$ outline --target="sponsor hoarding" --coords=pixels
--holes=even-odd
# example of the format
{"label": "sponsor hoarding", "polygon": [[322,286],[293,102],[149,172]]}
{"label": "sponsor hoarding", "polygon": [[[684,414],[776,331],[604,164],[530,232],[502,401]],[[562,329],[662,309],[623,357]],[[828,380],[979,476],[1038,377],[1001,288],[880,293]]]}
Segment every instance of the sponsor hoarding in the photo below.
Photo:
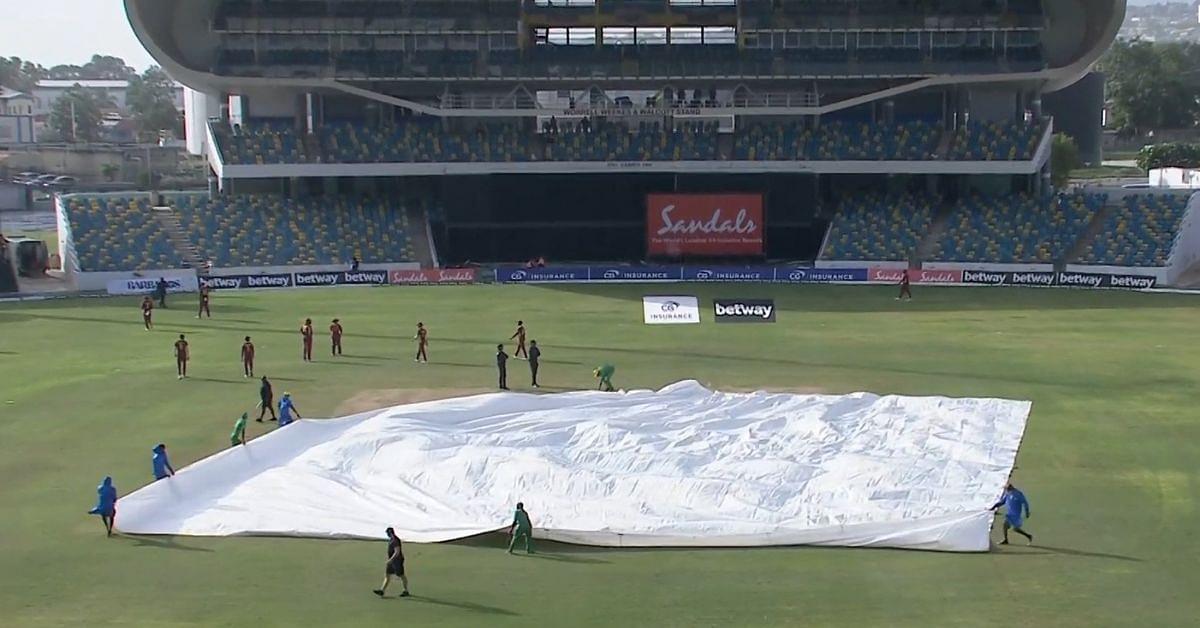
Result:
{"label": "sponsor hoarding", "polygon": [[539,268],[505,267],[497,268],[495,272],[496,281],[502,283],[568,282],[586,282],[590,280],[590,267],[583,266],[579,267],[545,267]]}
{"label": "sponsor hoarding", "polygon": [[332,286],[345,285],[386,285],[389,280],[389,272],[385,270],[358,270],[360,271],[298,272],[293,274],[294,286],[301,287]]}
{"label": "sponsor hoarding", "polygon": [[661,257],[675,257],[694,255],[711,257],[728,256],[762,256],[764,231],[763,200],[761,194],[649,194],[646,199],[647,211],[647,255]]}
{"label": "sponsor hoarding", "polygon": [[[910,282],[914,284],[954,284],[963,283],[963,273],[962,269],[940,270],[908,269]],[[871,267],[868,272],[868,280],[874,282],[898,283],[906,269],[881,267]]]}
{"label": "sponsor hoarding", "polygon": [[684,267],[682,273],[682,280],[687,281],[714,282],[770,282],[775,280],[775,267]]}
{"label": "sponsor hoarding", "polygon": [[200,285],[215,290],[240,289],[275,288],[285,288],[293,286],[293,277],[291,273],[275,273],[271,274],[245,275],[210,276],[200,278]]}
{"label": "sponsor hoarding", "polygon": [[868,278],[868,268],[834,269],[802,268],[786,268],[780,267],[775,269],[775,281],[794,283],[828,283],[851,282],[865,282]]}
{"label": "sponsor hoarding", "polygon": [[462,284],[475,283],[478,275],[477,270],[473,268],[456,268],[452,269],[428,269],[392,270],[389,275],[390,283],[395,285],[418,284]]}
{"label": "sponsor hoarding", "polygon": [[592,267],[591,272],[591,279],[599,281],[643,282],[664,281],[678,281],[682,279],[682,267],[674,266],[634,267],[614,266],[606,267]]}
{"label": "sponsor hoarding", "polygon": [[714,320],[719,323],[732,322],[772,323],[776,321],[776,309],[774,301],[769,299],[715,299],[714,304]]}
{"label": "sponsor hoarding", "polygon": [[[106,290],[109,295],[133,295],[153,293],[157,286],[159,277],[143,278],[110,280],[107,284]],[[188,276],[175,276],[165,278],[169,293],[190,292],[197,292],[200,288],[195,274]]]}
{"label": "sponsor hoarding", "polygon": [[691,296],[643,296],[643,307],[644,323],[653,325],[674,324],[696,324],[700,323],[699,303],[697,297]]}
{"label": "sponsor hoarding", "polygon": [[864,282],[868,280],[868,268],[836,269],[820,269],[789,266],[761,266],[743,267],[721,266],[602,266],[556,267],[532,269],[517,267],[502,267],[495,270],[495,277],[499,283],[570,282],[614,282],[637,283],[684,281],[689,282],[775,282],[800,283]]}

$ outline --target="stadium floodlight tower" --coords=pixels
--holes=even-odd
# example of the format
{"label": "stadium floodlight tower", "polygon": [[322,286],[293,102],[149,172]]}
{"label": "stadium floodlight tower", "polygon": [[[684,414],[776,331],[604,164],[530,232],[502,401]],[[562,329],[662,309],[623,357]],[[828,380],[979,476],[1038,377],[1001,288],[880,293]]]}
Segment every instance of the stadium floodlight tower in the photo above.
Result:
{"label": "stadium floodlight tower", "polygon": [[[129,19],[141,42],[167,71],[194,91],[186,99],[189,150],[205,153],[222,188],[244,178],[294,180],[325,177],[428,177],[442,175],[672,173],[671,190],[689,186],[684,177],[705,173],[764,175],[759,181],[707,179],[708,188],[796,190],[816,201],[826,175],[1007,176],[1004,186],[1034,190],[1044,184],[1053,123],[1043,112],[1042,95],[1068,87],[1083,78],[1114,40],[1125,15],[1125,0],[944,0],[936,3],[871,0],[255,0],[124,0]],[[269,138],[252,147],[243,139],[237,150],[221,150],[222,137]],[[768,206],[768,215],[797,225],[810,218]],[[639,187],[633,179],[609,182],[603,189]],[[794,181],[768,180],[767,174],[798,177]]]}

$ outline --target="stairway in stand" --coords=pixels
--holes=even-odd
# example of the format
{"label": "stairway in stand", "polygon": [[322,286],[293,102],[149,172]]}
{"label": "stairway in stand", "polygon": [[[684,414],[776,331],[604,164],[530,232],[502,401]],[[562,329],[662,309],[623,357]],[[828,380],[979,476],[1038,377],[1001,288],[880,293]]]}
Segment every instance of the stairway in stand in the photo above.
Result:
{"label": "stairway in stand", "polygon": [[1060,271],[1065,264],[1074,263],[1086,252],[1088,246],[1094,241],[1106,224],[1113,209],[1107,205],[1097,212],[1092,221],[1082,232],[1076,241],[1066,252],[1057,265]]}
{"label": "stairway in stand", "polygon": [[177,215],[171,207],[162,206],[152,208],[154,217],[164,229],[176,250],[184,261],[186,266],[195,269],[198,276],[205,276],[209,274],[207,264],[196,247],[187,236]]}
{"label": "stairway in stand", "polygon": [[438,264],[434,254],[434,246],[430,239],[430,233],[427,212],[417,204],[413,203],[406,206],[405,210],[407,217],[409,239],[416,259],[411,261],[419,262],[422,268],[437,268]]}

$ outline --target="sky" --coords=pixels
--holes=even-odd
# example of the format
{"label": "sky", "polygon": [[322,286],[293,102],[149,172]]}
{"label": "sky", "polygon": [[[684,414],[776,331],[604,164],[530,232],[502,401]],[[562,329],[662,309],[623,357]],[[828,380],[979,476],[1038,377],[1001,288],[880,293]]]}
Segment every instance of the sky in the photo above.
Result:
{"label": "sky", "polygon": [[137,39],[126,19],[123,0],[3,0],[6,6],[0,21],[0,57],[17,56],[48,67],[63,64],[83,65],[94,53],[117,56],[139,71],[156,64]]}

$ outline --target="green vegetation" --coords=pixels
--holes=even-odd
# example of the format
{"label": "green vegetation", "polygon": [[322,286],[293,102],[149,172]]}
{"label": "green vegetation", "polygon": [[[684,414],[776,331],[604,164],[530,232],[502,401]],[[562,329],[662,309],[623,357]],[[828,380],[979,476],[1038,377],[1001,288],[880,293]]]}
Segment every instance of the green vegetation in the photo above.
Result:
{"label": "green vegetation", "polygon": [[[8,507],[0,523],[0,602],[6,625],[605,626],[999,626],[1184,626],[1200,615],[1200,573],[1195,569],[1200,421],[1196,414],[1195,296],[1064,290],[916,288],[916,301],[896,303],[893,287],[664,286],[660,287],[468,287],[305,290],[214,295],[212,321],[194,319],[195,296],[172,298],[153,332],[142,331],[135,298],[0,304],[0,496]],[[619,387],[654,387],[687,377],[728,389],[762,387],[1033,399],[1034,406],[1015,478],[1031,499],[1037,547],[1010,546],[982,556],[862,549],[778,548],[747,550],[600,550],[542,544],[543,557],[507,557],[498,538],[448,545],[409,545],[406,552],[415,598],[379,600],[370,593],[382,574],[382,543],[266,538],[104,538],[101,522],[87,515],[100,477],[111,473],[124,494],[149,480],[151,446],[166,441],[178,467],[225,447],[232,420],[257,402],[256,384],[242,379],[237,355],[242,335],[251,334],[259,348],[258,370],[294,395],[305,416],[327,416],[360,391],[388,389],[487,390],[493,383],[492,351],[522,317],[545,352],[541,378],[549,390],[595,386],[589,369],[603,361],[615,363]],[[772,325],[714,325],[708,310],[700,326],[650,327],[641,324],[640,294],[673,292],[701,296],[775,297],[780,321]],[[346,326],[345,357],[335,362],[319,350],[315,364],[301,364],[298,327],[305,315],[321,324],[338,315]],[[176,381],[170,345],[178,332],[188,333],[193,351],[192,380]],[[411,362],[413,328],[419,319],[431,327],[430,365]],[[251,422],[248,437],[261,435],[262,425]]]}

